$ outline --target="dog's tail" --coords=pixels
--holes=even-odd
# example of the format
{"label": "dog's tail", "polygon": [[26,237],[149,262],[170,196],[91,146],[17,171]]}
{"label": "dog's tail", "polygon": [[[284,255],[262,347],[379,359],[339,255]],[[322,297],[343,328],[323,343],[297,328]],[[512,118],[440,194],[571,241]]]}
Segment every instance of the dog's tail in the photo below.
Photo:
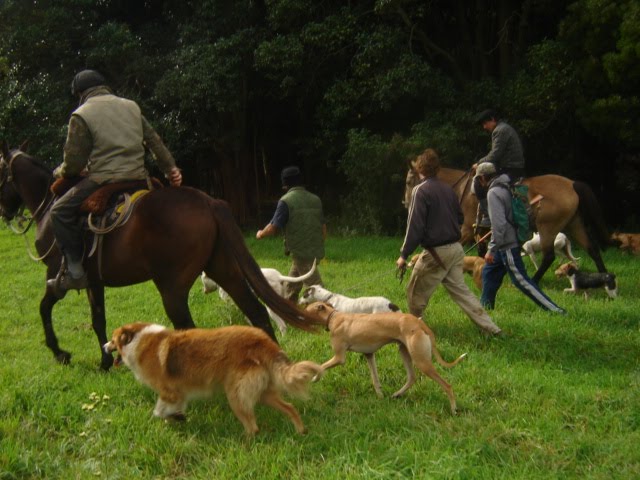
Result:
{"label": "dog's tail", "polygon": [[273,363],[271,371],[273,380],[278,391],[289,396],[302,399],[308,398],[308,385],[312,379],[321,377],[323,373],[322,366],[312,361],[302,361],[295,363],[291,362],[283,355]]}
{"label": "dog's tail", "polygon": [[466,357],[468,353],[465,353],[456,358],[453,362],[448,362],[443,359],[436,345],[435,335],[433,333],[425,324],[423,324],[424,328],[423,329],[425,333],[429,336],[431,343],[432,349],[434,356],[439,364],[444,367],[450,368],[456,365]]}
{"label": "dog's tail", "polygon": [[300,283],[306,280],[312,276],[316,269],[316,267],[317,259],[314,259],[312,266],[308,272],[298,277],[293,277],[281,275],[280,279],[283,281],[291,283]]}

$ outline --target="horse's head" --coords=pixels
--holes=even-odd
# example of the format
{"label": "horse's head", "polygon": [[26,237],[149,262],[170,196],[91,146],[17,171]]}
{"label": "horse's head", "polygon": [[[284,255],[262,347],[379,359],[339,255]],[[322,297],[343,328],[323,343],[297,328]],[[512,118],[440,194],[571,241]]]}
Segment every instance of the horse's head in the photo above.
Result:
{"label": "horse's head", "polygon": [[7,221],[12,220],[17,214],[23,204],[23,200],[18,191],[13,179],[12,164],[15,157],[22,152],[18,149],[10,150],[6,142],[3,140],[0,158],[0,217]]}

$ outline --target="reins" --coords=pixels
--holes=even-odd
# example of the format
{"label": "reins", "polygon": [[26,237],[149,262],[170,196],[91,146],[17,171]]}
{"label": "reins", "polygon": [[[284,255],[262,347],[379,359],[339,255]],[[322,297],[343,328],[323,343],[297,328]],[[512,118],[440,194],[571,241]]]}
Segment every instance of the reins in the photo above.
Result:
{"label": "reins", "polygon": [[459,204],[462,205],[469,183],[470,179],[472,178],[471,175],[471,169],[469,169],[457,180],[452,184],[451,188],[455,190],[456,187],[466,176],[466,180],[461,192],[459,199]]}

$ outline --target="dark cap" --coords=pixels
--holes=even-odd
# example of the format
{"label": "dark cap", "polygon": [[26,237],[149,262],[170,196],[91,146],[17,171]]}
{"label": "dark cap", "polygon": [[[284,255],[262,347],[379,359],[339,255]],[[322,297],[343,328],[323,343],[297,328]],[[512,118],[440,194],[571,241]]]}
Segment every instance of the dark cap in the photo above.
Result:
{"label": "dark cap", "polygon": [[83,70],[75,75],[71,85],[71,92],[73,96],[80,94],[90,88],[102,85],[106,85],[106,81],[103,75],[94,70]]}
{"label": "dark cap", "polygon": [[488,109],[483,111],[476,115],[475,120],[476,124],[481,124],[485,122],[486,121],[493,119],[498,120],[499,117],[493,109]]}
{"label": "dark cap", "polygon": [[281,173],[281,181],[283,187],[290,187],[297,186],[302,184],[302,175],[299,167],[295,166],[290,166],[283,169]]}

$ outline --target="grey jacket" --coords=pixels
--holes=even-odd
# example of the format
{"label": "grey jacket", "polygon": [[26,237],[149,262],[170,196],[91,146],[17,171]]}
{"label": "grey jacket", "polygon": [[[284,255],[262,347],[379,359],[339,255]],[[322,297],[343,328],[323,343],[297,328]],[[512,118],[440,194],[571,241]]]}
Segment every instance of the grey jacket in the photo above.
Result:
{"label": "grey jacket", "polygon": [[505,251],[519,246],[516,230],[513,224],[513,219],[511,201],[511,194],[509,188],[509,178],[505,173],[494,178],[489,185],[489,188],[487,196],[489,217],[491,222],[492,234],[488,247],[489,252],[494,253],[498,251]]}
{"label": "grey jacket", "polygon": [[508,124],[502,121],[499,121],[492,133],[492,144],[490,153],[478,161],[478,163],[489,162],[493,163],[498,169],[503,168],[525,168],[525,163],[522,145],[519,137],[516,131]]}

